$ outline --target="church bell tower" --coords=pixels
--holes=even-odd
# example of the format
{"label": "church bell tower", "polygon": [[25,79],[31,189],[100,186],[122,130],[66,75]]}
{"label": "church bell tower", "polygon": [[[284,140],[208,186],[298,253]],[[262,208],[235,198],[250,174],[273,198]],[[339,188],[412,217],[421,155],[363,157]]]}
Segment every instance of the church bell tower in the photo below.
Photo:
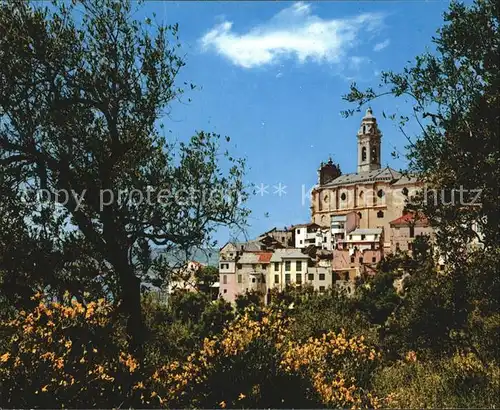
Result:
{"label": "church bell tower", "polygon": [[368,108],[365,115],[362,120],[360,128],[357,134],[358,142],[358,173],[367,172],[381,168],[381,137],[382,135],[378,127],[376,119],[373,115],[371,108]]}

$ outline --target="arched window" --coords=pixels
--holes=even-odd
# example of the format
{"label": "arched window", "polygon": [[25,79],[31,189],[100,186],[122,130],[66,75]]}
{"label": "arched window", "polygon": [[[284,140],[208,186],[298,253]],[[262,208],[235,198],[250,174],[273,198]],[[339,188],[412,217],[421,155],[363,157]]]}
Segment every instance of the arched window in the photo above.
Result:
{"label": "arched window", "polygon": [[377,214],[377,218],[383,218],[384,216],[384,212],[382,211],[378,211]]}
{"label": "arched window", "polygon": [[359,194],[359,198],[362,199],[364,195],[364,193],[362,190]]}
{"label": "arched window", "polygon": [[363,147],[362,150],[361,156],[362,161],[366,161],[366,157],[367,153],[366,151],[366,147]]}

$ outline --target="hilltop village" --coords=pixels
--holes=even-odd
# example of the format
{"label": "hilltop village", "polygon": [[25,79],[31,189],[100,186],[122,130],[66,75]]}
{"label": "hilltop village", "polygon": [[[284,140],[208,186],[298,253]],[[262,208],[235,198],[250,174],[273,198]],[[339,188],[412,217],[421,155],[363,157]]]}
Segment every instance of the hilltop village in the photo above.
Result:
{"label": "hilltop village", "polygon": [[282,229],[275,228],[258,236],[255,240],[242,243],[229,242],[221,248],[219,256],[219,296],[233,303],[237,295],[252,291],[258,291],[267,303],[272,288],[283,289],[289,285],[309,285],[321,293],[331,286],[343,287],[352,293],[356,277],[374,274],[376,266],[385,255],[399,251],[412,252],[414,239],[421,235],[433,236],[433,230],[426,219],[405,211],[405,200],[414,195],[421,185],[416,178],[408,177],[389,167],[381,168],[381,132],[371,109],[367,109],[357,133],[357,173],[342,174],[340,167],[331,160],[321,164],[318,170],[318,181],[311,194],[311,220],[306,223],[295,225]]}

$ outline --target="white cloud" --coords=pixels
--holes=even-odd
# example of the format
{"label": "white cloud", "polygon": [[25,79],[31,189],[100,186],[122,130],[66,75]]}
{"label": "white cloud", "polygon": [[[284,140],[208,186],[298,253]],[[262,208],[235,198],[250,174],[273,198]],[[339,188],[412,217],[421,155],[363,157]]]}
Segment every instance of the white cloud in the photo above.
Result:
{"label": "white cloud", "polygon": [[391,40],[387,39],[382,42],[378,43],[374,46],[373,51],[377,52],[382,50],[386,48],[390,43],[390,41]]}
{"label": "white cloud", "polygon": [[299,62],[312,61],[319,63],[340,63],[347,54],[349,50],[359,43],[359,38],[362,32],[375,32],[382,26],[383,15],[374,13],[365,13],[353,17],[338,19],[323,19],[313,14],[310,5],[302,2],[298,2],[282,10],[265,23],[255,27],[244,33],[238,33],[234,30],[232,22],[226,20],[214,27],[200,39],[201,44],[204,51],[214,51],[230,60],[234,65],[249,68],[276,63],[285,58],[296,58]]}

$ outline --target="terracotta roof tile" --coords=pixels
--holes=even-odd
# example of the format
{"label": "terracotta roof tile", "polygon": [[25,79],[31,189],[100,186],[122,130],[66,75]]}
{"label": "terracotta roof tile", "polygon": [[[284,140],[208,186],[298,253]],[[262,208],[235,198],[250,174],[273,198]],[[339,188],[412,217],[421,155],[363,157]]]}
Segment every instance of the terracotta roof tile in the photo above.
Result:
{"label": "terracotta roof tile", "polygon": [[394,220],[390,222],[390,225],[408,225],[412,223],[415,223],[416,225],[423,226],[428,226],[429,224],[428,220],[424,215],[420,214],[419,213],[417,217],[415,213],[409,212]]}
{"label": "terracotta roof tile", "polygon": [[259,254],[259,262],[269,263],[273,254],[274,253],[270,252],[268,253],[263,253]]}

